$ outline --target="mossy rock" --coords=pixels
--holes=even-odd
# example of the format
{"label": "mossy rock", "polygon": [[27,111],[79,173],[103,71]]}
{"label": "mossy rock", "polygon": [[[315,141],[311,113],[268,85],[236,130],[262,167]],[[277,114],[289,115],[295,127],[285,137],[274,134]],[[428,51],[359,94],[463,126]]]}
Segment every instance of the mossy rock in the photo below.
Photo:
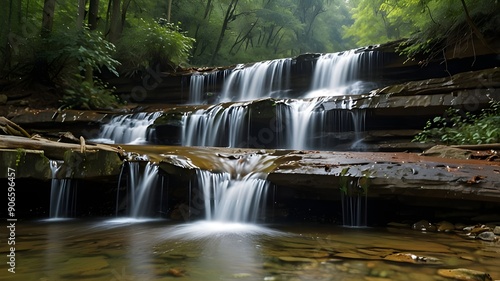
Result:
{"label": "mossy rock", "polygon": [[14,169],[15,171],[16,178],[31,178],[45,180],[51,179],[50,161],[44,154],[44,152],[40,150],[14,149],[0,149],[0,170],[0,177],[7,178],[7,175],[9,168]]}
{"label": "mossy rock", "polygon": [[81,151],[67,150],[64,155],[64,163],[57,175],[57,178],[69,178],[84,179],[105,177],[112,176],[118,176],[121,169],[122,161],[116,152],[102,150],[79,152]]}

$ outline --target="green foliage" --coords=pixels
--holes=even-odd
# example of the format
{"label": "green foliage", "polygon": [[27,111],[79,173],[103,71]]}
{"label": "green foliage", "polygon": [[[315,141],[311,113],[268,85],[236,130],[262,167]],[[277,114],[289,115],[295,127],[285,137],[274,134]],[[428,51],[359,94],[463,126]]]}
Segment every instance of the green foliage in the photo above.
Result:
{"label": "green foliage", "polygon": [[102,67],[106,67],[111,72],[118,76],[116,68],[120,63],[112,57],[115,52],[115,46],[111,43],[103,38],[102,34],[97,31],[91,31],[86,27],[79,29],[61,29],[54,31],[48,39],[46,39],[45,46],[47,57],[49,61],[57,61],[61,63],[63,67],[72,67],[76,66],[79,71],[84,72],[89,67],[100,72]]}
{"label": "green foliage", "polygon": [[475,115],[469,112],[462,114],[460,110],[452,108],[448,109],[443,117],[436,117],[432,120],[428,121],[422,132],[415,136],[413,141],[418,142],[428,142],[435,141],[447,144],[479,144],[496,143],[500,142],[500,112],[500,101],[491,101],[489,108],[481,110],[479,114]]}
{"label": "green foliage", "polygon": [[[434,55],[440,54],[441,48],[449,47],[453,48],[460,44],[466,44],[474,32],[466,20],[466,12],[460,0],[358,0],[353,2],[352,16],[355,21],[353,25],[344,27],[345,31],[344,38],[353,40],[359,45],[366,45],[382,43],[392,40],[410,38],[401,45],[401,52],[411,58],[419,54]],[[486,0],[482,1],[470,0],[465,0],[466,7],[474,23],[482,33],[492,32],[498,28],[498,19],[493,19],[499,16],[499,5],[497,0]],[[437,53],[432,52],[439,49]]]}
{"label": "green foliage", "polygon": [[500,6],[497,1],[491,0],[479,1],[465,0],[466,6],[473,25],[468,22],[465,10],[463,6],[459,1],[448,0],[442,1],[432,0],[422,1],[422,10],[426,11],[427,16],[415,21],[413,29],[415,32],[409,36],[409,38],[402,43],[399,49],[401,54],[405,55],[410,59],[414,59],[421,55],[425,55],[425,59],[420,63],[425,64],[436,57],[442,57],[444,50],[467,48],[474,40],[481,41],[475,37],[487,34],[498,34],[498,23],[500,20]]}
{"label": "green foliage", "polygon": [[95,109],[111,109],[119,105],[120,103],[119,99],[112,94],[113,90],[109,88],[107,84],[96,77],[93,82],[83,81],[80,83],[74,83],[82,78],[78,75],[76,76],[71,85],[67,85],[64,90],[64,95],[60,101],[63,109],[64,108]]}
{"label": "green foliage", "polygon": [[86,109],[92,109],[109,108],[117,105],[118,101],[112,94],[112,90],[107,88],[107,86],[98,79],[93,77],[93,71],[96,70],[100,72],[103,67],[118,76],[116,68],[120,63],[112,57],[115,50],[114,45],[104,39],[101,33],[97,31],[91,31],[85,27],[81,29],[68,29],[58,30],[54,32],[47,38],[43,44],[47,60],[53,64],[58,65],[59,71],[56,80],[57,85],[61,88],[64,94],[61,100],[62,107],[66,107]]}
{"label": "green foliage", "polygon": [[[227,65],[237,63],[244,63],[298,55],[305,52],[330,52],[353,48],[352,42],[343,40],[341,26],[352,24],[347,1],[334,1],[320,0],[308,1],[282,0],[260,1],[248,1],[239,0],[234,15],[229,20],[220,51],[214,61],[215,65]],[[221,32],[224,17],[230,1],[224,0],[201,1],[187,0],[183,2],[174,1],[173,16],[176,21],[181,21],[185,30],[196,39],[191,63],[197,65],[211,65],[212,55]]]}
{"label": "green foliage", "polygon": [[138,71],[154,67],[159,63],[162,69],[176,69],[179,65],[187,63],[189,58],[194,41],[194,39],[187,36],[181,30],[179,26],[161,19],[157,21],[140,19],[135,19],[131,21],[131,25],[124,30],[121,39],[117,44],[118,52],[118,59],[123,63],[122,71],[130,75]]}

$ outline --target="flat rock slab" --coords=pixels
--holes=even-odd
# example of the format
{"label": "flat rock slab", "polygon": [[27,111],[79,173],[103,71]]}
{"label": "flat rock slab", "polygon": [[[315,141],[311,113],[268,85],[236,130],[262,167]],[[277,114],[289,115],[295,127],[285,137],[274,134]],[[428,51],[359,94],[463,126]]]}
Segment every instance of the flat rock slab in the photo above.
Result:
{"label": "flat rock slab", "polygon": [[339,188],[340,184],[339,180],[342,176],[356,178],[369,177],[369,196],[399,194],[428,197],[438,197],[500,202],[500,163],[477,160],[463,160],[421,156],[411,153],[374,153],[352,152],[312,152],[303,154],[294,154],[301,157],[301,160],[292,161],[282,164],[269,175],[268,179],[276,184],[301,188]]}
{"label": "flat rock slab", "polygon": [[[310,190],[339,190],[346,178],[368,188],[368,196],[393,196],[398,195],[500,202],[500,163],[482,160],[454,159],[424,156],[412,153],[386,153],[276,150],[240,149],[205,147],[197,147],[126,145],[119,146],[99,145],[85,145],[83,153],[81,145],[71,144],[9,136],[0,136],[0,147],[5,149],[2,155],[2,165],[16,165],[32,165],[30,161],[21,162],[16,160],[19,154],[17,149],[32,149],[37,150],[33,157],[43,159],[34,163],[46,174],[49,168],[47,159],[65,160],[67,167],[64,177],[76,178],[117,177],[124,158],[139,161],[149,160],[158,163],[165,172],[173,175],[191,177],[197,169],[207,170],[213,172],[242,173],[259,172],[267,176],[268,180],[281,187],[299,189],[306,192]],[[244,169],[236,171],[236,166]]]}
{"label": "flat rock slab", "polygon": [[453,159],[425,156],[421,156],[414,153],[384,153],[308,151],[276,150],[237,149],[205,147],[140,146],[123,146],[125,151],[134,151],[140,154],[149,155],[151,160],[159,162],[162,169],[169,173],[179,169],[190,170],[201,169],[216,172],[229,172],[222,164],[235,159],[242,159],[251,155],[255,157],[262,157],[262,163],[268,163],[258,167],[268,174],[267,179],[276,185],[308,191],[312,189],[339,190],[342,176],[354,179],[368,178],[369,196],[380,196],[403,195],[427,197],[461,199],[500,202],[500,163],[481,160]]}

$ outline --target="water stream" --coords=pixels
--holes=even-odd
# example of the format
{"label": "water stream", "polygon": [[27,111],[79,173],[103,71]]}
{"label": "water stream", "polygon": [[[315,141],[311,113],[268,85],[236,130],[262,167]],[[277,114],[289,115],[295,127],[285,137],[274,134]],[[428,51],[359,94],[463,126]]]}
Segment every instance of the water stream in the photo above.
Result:
{"label": "water stream", "polygon": [[[163,187],[160,181],[159,170],[158,165],[148,162],[126,162],[123,164],[126,171],[122,171],[117,189],[116,201],[117,203],[116,213],[118,214],[122,208],[120,203],[125,203],[127,211],[127,218],[139,220],[159,217],[159,213],[161,210],[160,206],[157,210],[157,201],[161,207],[163,197],[157,198],[158,194],[162,195]],[[122,180],[125,177],[124,181],[126,185],[126,193],[123,200],[120,193]]]}
{"label": "water stream", "polygon": [[184,115],[182,119],[182,146],[207,146],[230,147],[239,147],[244,140],[243,134],[245,130],[247,111],[247,107],[237,104],[225,108],[219,104],[208,109],[200,109],[193,113]]}
{"label": "water stream", "polygon": [[77,198],[76,187],[71,179],[57,179],[57,174],[63,162],[59,161],[50,160],[50,164],[52,175],[51,185],[50,200],[50,206],[49,219],[63,219],[72,217],[75,213],[76,209],[76,200]]}
{"label": "water stream", "polygon": [[161,112],[140,112],[138,113],[122,115],[113,117],[110,122],[102,126],[98,138],[91,140],[95,142],[106,143],[133,144],[145,144],[152,138],[148,137],[153,133],[148,128],[161,114]]}
{"label": "water stream", "polygon": [[283,97],[289,88],[290,80],[290,71],[292,60],[289,58],[258,62],[250,66],[240,65],[233,70],[224,83],[224,87],[221,94],[220,102],[235,101],[247,101],[259,99],[267,97]]}

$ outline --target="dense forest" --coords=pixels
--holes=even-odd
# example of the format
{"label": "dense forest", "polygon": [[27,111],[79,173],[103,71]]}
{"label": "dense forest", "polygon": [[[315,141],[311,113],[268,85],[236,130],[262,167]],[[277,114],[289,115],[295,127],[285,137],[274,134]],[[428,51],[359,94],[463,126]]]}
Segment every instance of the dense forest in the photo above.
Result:
{"label": "dense forest", "polygon": [[[472,40],[478,40],[488,45],[486,38],[497,36],[500,16],[498,0],[296,0],[264,0],[260,1],[238,0],[170,0],[166,1],[148,0],[43,0],[5,0],[0,15],[0,85],[40,83],[54,85],[65,90],[64,103],[82,107],[97,108],[115,101],[105,83],[97,78],[101,70],[119,75],[134,75],[151,66],[165,71],[174,71],[180,67],[226,65],[293,56],[308,52],[333,52],[401,39],[400,52],[410,57],[418,53],[432,57],[443,49]],[[81,105],[81,94],[90,92],[109,99]]]}

